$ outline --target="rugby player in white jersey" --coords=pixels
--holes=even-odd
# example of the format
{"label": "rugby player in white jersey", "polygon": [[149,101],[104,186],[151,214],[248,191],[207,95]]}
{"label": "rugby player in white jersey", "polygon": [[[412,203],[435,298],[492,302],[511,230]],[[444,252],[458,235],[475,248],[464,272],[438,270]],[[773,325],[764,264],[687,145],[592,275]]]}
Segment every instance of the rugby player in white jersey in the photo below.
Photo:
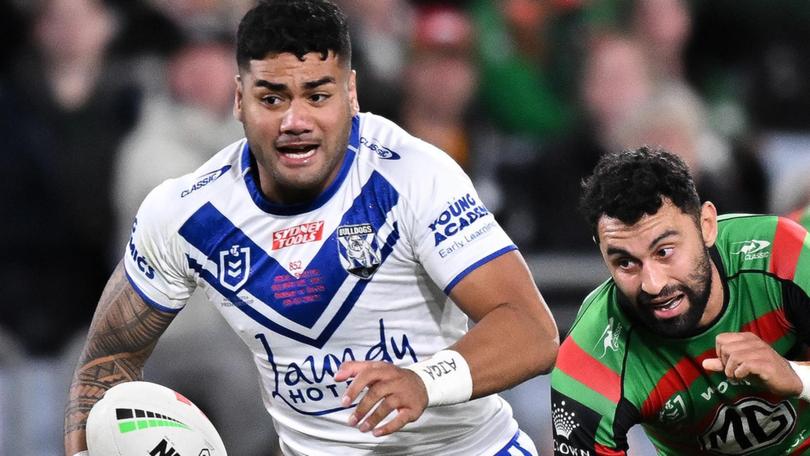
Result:
{"label": "rugby player in white jersey", "polygon": [[[85,451],[85,421],[91,406],[115,383],[143,379],[143,366],[159,337],[198,286],[252,351],[260,376],[264,404],[273,418],[284,454],[422,454],[467,455],[536,454],[535,448],[513,419],[509,405],[495,394],[552,368],[558,348],[557,328],[520,253],[479,199],[469,179],[446,154],[380,117],[359,112],[347,25],[343,14],[328,0],[273,0],[261,2],[243,18],[238,30],[235,114],[244,126],[246,138],[226,147],[195,172],[163,183],[147,197],[139,210],[122,263],[114,272],[100,300],[72,383],[65,421],[66,456]],[[468,317],[477,323],[468,331]]]}

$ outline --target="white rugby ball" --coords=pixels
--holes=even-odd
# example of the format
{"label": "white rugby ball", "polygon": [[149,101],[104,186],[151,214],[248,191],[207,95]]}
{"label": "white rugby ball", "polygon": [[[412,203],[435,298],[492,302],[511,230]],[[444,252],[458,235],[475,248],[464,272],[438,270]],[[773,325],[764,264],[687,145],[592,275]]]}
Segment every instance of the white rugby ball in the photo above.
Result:
{"label": "white rugby ball", "polygon": [[173,390],[151,382],[134,381],[119,384],[109,389],[90,411],[87,422],[86,433],[89,456],[223,456],[227,454],[220,436],[208,418],[189,400]]}

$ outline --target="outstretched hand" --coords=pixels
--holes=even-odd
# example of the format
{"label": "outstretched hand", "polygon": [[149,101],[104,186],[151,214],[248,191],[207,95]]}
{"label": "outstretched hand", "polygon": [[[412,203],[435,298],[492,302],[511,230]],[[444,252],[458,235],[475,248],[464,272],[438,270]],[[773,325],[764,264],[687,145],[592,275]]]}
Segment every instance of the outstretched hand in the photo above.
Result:
{"label": "outstretched hand", "polygon": [[[419,418],[428,404],[427,388],[417,374],[410,370],[401,368],[385,362],[369,361],[348,361],[341,364],[334,377],[335,381],[340,382],[352,380],[342,400],[342,406],[347,407],[354,403],[364,389],[366,391],[349,420],[348,425],[359,427],[360,431],[367,432],[373,429],[373,436],[383,436],[398,431],[406,424]],[[379,427],[375,427],[394,410],[397,414],[391,420]]]}
{"label": "outstretched hand", "polygon": [[701,364],[706,371],[723,372],[731,381],[746,381],[763,386],[773,393],[785,397],[796,397],[802,392],[802,382],[786,360],[768,344],[752,333],[721,333],[716,338],[716,348],[717,358],[705,359]]}

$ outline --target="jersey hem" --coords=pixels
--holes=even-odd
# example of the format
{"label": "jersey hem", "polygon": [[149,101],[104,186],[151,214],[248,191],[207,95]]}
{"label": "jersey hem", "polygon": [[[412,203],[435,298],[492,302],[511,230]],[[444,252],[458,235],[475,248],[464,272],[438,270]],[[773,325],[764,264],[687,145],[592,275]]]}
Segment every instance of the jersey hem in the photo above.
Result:
{"label": "jersey hem", "polygon": [[131,277],[129,273],[125,270],[125,275],[130,284],[135,292],[140,296],[145,303],[154,309],[169,313],[176,314],[183,309],[177,309],[164,306],[158,303],[149,297],[135,282]]}
{"label": "jersey hem", "polygon": [[453,288],[465,277],[470,273],[479,267],[500,256],[513,250],[517,250],[517,246],[513,244],[490,254],[472,264],[466,268],[455,277],[450,282],[444,289],[444,294],[449,295]]}

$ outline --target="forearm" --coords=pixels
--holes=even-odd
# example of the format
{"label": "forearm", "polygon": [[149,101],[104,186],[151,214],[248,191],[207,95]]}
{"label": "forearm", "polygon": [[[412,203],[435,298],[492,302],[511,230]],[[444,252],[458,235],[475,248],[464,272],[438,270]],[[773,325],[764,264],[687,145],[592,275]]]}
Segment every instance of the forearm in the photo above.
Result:
{"label": "forearm", "polygon": [[89,333],[74,375],[65,412],[65,454],[69,456],[86,449],[85,432],[87,417],[91,408],[109,388],[119,383],[142,379],[144,364],[160,336],[173,318],[173,314],[158,311],[144,304],[129,285],[123,273],[123,268],[119,265],[104,290],[92,322]]}
{"label": "forearm", "polygon": [[540,374],[547,373],[553,368],[559,346],[557,329],[550,317],[545,318],[541,313],[546,309],[539,309],[535,312],[526,312],[525,306],[505,303],[493,309],[451,348],[462,354],[470,367],[473,383],[472,399],[501,391]]}

